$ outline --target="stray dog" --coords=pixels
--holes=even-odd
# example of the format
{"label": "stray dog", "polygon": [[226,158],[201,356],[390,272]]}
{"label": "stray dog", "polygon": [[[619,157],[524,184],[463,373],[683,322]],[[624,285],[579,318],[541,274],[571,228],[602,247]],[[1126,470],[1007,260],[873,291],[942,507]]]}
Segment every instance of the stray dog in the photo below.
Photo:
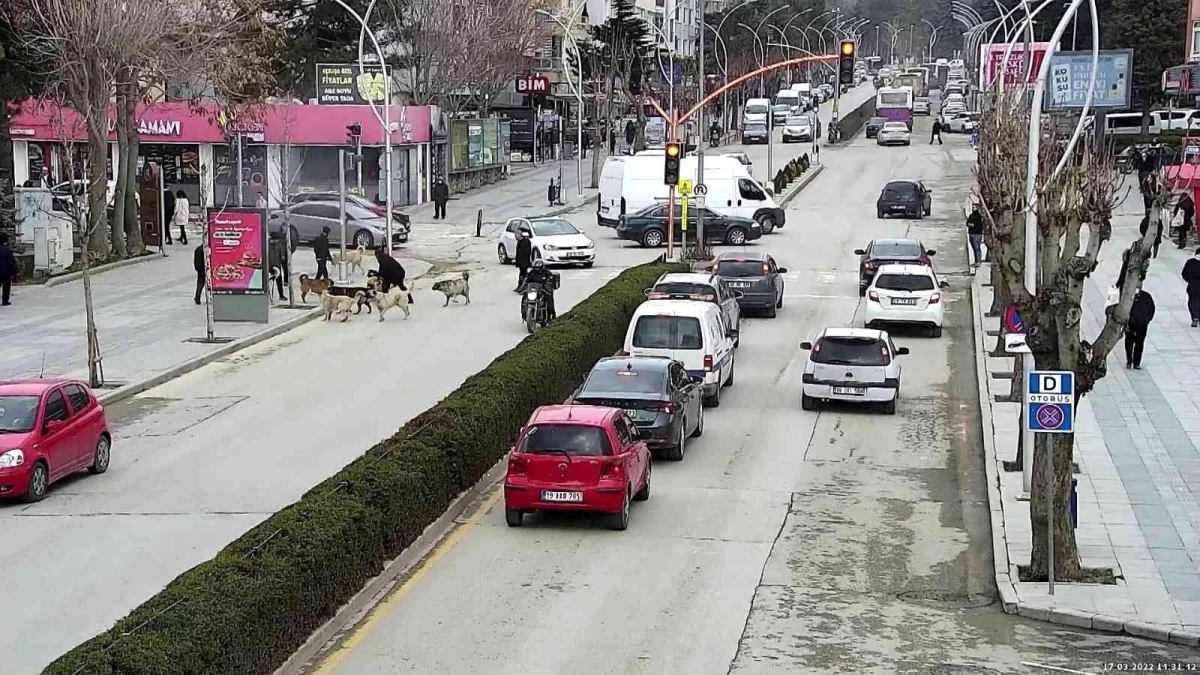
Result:
{"label": "stray dog", "polygon": [[443,306],[448,306],[449,302],[457,296],[462,296],[466,300],[466,304],[470,304],[469,287],[469,272],[463,271],[460,278],[449,279],[436,282],[432,286],[432,290],[442,292],[445,296],[445,302]]}
{"label": "stray dog", "polygon": [[355,314],[359,314],[364,307],[367,309],[368,313],[372,313],[370,300],[370,296],[374,293],[374,289],[370,286],[362,287],[340,287],[332,284],[325,292],[336,297],[344,297],[357,298],[356,305]]}
{"label": "stray dog", "polygon": [[342,315],[341,322],[346,322],[350,317],[350,310],[356,302],[361,302],[365,299],[365,295],[362,291],[357,292],[352,296],[334,296],[327,291],[321,294],[322,306],[324,310],[324,321],[329,321],[335,313]]}
{"label": "stray dog", "polygon": [[411,294],[404,290],[398,287],[393,287],[386,293],[374,293],[371,300],[380,313],[379,322],[383,322],[385,313],[392,307],[398,307],[405,313],[405,319],[409,319],[410,313],[409,307],[411,300]]}
{"label": "stray dog", "polygon": [[351,273],[356,269],[365,274],[366,272],[363,263],[366,257],[366,246],[360,245],[355,249],[346,251],[345,256],[342,262],[347,265],[347,272]]}
{"label": "stray dog", "polygon": [[[376,270],[371,270],[367,272],[366,287],[370,294],[375,294],[382,293],[383,281]],[[407,304],[416,304],[411,292],[413,289],[413,284],[411,281],[406,288],[402,289],[407,292]],[[396,289],[389,289],[390,292]]]}
{"label": "stray dog", "polygon": [[327,279],[315,279],[310,277],[306,274],[301,274],[299,278],[302,302],[306,302],[308,293],[320,295],[332,288],[333,284],[331,280]]}

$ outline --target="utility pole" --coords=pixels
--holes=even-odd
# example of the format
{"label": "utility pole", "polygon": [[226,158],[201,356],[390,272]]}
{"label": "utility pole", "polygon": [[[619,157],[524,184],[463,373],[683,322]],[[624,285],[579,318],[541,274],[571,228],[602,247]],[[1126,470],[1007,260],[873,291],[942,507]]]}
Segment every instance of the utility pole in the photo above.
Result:
{"label": "utility pole", "polygon": [[339,178],[339,210],[340,232],[340,255],[338,277],[338,282],[346,283],[346,175],[346,149],[339,149],[338,154]]}
{"label": "utility pole", "polygon": [[[699,8],[698,26],[699,36],[699,50],[698,59],[699,67],[698,102],[704,102],[706,85],[705,78],[705,0],[696,0]],[[706,133],[704,109],[702,104],[697,112],[697,168],[696,185],[705,185],[704,166],[704,144]],[[704,246],[706,242],[704,231],[703,208],[696,208],[696,247],[698,260],[704,254]]]}

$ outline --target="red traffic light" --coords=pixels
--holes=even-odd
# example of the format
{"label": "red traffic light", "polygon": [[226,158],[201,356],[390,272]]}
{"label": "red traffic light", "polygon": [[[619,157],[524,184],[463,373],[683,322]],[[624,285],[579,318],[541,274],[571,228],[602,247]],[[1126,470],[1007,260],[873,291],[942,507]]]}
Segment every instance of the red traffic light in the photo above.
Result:
{"label": "red traffic light", "polygon": [[674,158],[679,156],[681,151],[681,145],[676,142],[671,142],[666,144],[665,149],[665,153],[667,157]]}
{"label": "red traffic light", "polygon": [[840,47],[840,54],[844,57],[853,57],[855,54],[855,42],[852,40],[842,40]]}

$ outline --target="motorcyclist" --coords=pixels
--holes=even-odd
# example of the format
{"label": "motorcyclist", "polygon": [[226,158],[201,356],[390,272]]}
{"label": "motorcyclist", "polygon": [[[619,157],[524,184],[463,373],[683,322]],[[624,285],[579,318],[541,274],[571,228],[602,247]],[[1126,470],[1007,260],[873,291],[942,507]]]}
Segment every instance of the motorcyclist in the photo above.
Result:
{"label": "motorcyclist", "polygon": [[545,267],[544,261],[539,258],[532,261],[532,266],[525,277],[526,289],[529,284],[538,284],[542,290],[546,300],[547,314],[547,321],[553,320],[556,316],[554,300],[554,273]]}
{"label": "motorcyclist", "polygon": [[710,144],[715,145],[720,139],[721,128],[717,121],[713,120],[709,130],[710,138]]}

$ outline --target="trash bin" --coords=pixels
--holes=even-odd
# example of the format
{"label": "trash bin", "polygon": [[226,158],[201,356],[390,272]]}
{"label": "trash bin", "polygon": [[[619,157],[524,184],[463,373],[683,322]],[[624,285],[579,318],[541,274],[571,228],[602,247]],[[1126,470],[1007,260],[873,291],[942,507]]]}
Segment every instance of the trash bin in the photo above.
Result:
{"label": "trash bin", "polygon": [[1072,477],[1069,499],[1069,503],[1070,523],[1072,530],[1076,529],[1078,522],[1078,499],[1077,490],[1078,480],[1073,478]]}

